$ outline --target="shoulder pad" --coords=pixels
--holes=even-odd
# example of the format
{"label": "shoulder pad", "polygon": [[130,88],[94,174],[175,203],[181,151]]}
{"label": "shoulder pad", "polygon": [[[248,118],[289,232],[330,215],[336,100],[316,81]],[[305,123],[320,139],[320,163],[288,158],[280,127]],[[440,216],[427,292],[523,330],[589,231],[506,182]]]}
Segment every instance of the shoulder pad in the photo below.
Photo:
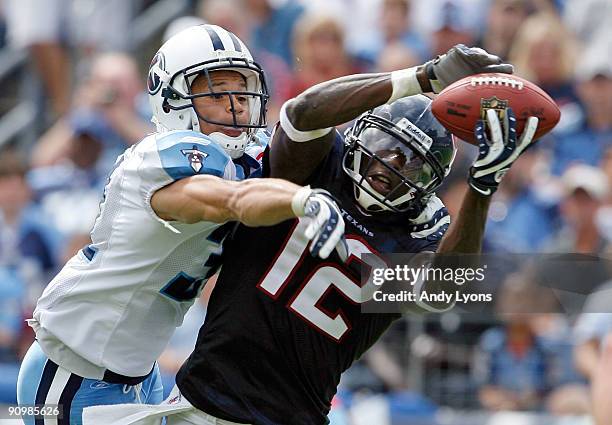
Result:
{"label": "shoulder pad", "polygon": [[261,146],[259,147],[265,148],[269,143],[271,139],[272,135],[270,131],[266,129],[261,131],[261,129],[256,132],[252,140],[254,140],[253,141],[247,145],[247,148],[251,146],[252,145]]}
{"label": "shoulder pad", "polygon": [[162,133],[156,137],[156,145],[162,166],[169,176],[176,180],[198,174],[207,174],[219,177],[223,177],[230,159],[226,152],[209,137],[201,133],[190,131],[170,131],[172,132]]}

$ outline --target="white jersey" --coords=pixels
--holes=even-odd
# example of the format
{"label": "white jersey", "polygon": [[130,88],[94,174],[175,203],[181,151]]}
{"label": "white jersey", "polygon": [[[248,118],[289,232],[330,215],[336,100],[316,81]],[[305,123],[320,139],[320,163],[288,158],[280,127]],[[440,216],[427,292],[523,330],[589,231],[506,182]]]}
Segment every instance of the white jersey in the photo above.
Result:
{"label": "white jersey", "polygon": [[210,174],[230,180],[239,180],[248,175],[259,175],[261,170],[257,161],[245,155],[235,164],[224,151],[207,136],[191,131],[173,131],[149,136],[120,156],[105,188],[99,214],[91,234],[92,244],[79,251],[50,283],[39,300],[31,322],[41,346],[50,359],[76,374],[87,378],[102,379],[106,370],[122,375],[135,377],[147,375],[207,280],[218,268],[222,241],[233,224],[222,225],[210,222],[190,224],[163,221],[155,214],[149,202],[155,191],[179,179],[198,174]]}

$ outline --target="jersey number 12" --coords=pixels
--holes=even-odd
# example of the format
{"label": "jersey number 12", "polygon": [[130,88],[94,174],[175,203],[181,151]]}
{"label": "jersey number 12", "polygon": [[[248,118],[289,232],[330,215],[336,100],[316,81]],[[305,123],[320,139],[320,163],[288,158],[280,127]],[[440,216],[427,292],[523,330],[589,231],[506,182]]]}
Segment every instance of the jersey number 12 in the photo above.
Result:
{"label": "jersey number 12", "polygon": [[[353,277],[346,267],[338,263],[328,262],[317,265],[309,274],[287,306],[290,310],[336,341],[340,341],[349,329],[350,325],[341,310],[336,313],[325,312],[318,306],[328,291],[333,286],[353,303],[362,303],[370,299],[375,288],[370,278],[363,288],[357,278]],[[295,227],[272,266],[259,284],[258,287],[271,297],[276,299],[302,263],[301,259],[303,255],[307,255],[308,240],[303,236],[306,220],[300,220],[299,224]],[[364,262],[359,258],[364,254],[373,254],[373,250],[359,239],[348,237],[347,242],[349,249],[349,256],[346,265],[353,261]],[[367,257],[369,262],[365,267],[376,268],[383,268],[387,266],[381,258],[372,255]]]}

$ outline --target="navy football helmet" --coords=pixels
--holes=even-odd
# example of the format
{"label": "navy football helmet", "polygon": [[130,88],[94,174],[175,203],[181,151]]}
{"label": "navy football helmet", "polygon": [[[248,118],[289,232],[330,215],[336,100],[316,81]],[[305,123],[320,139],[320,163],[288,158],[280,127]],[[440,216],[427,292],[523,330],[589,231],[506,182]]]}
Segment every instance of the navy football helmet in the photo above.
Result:
{"label": "navy football helmet", "polygon": [[363,209],[368,212],[390,211],[403,213],[420,211],[424,200],[441,184],[444,178],[450,171],[456,152],[453,136],[441,125],[431,112],[431,99],[423,95],[418,95],[400,99],[388,105],[382,105],[362,115],[345,134],[347,147],[343,161],[343,169],[354,182],[355,198]]}

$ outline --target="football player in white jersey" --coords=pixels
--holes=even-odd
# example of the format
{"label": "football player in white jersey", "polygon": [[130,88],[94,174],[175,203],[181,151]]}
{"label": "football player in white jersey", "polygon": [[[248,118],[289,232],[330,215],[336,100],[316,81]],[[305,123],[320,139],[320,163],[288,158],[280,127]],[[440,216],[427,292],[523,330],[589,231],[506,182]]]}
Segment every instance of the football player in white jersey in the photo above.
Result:
{"label": "football player in white jersey", "polygon": [[[306,233],[313,241],[311,254],[325,258],[342,238],[344,224],[336,205],[325,193],[282,180],[250,178],[261,175],[260,162],[243,152],[252,150],[255,156],[262,151],[261,143],[256,143],[257,129],[265,127],[265,110],[268,94],[262,70],[253,60],[246,46],[232,33],[214,25],[201,25],[186,29],[166,42],[155,55],[148,76],[148,90],[158,132],[147,137],[120,156],[105,188],[99,214],[91,233],[92,243],[78,252],[49,284],[40,299],[29,323],[36,331],[36,340],[28,352],[21,367],[18,384],[19,405],[58,405],[62,418],[52,423],[80,425],[84,406],[125,403],[155,404],[162,401],[162,390],[156,360],[206,282],[219,266],[222,241],[236,220],[253,227],[271,225],[296,216],[309,216],[311,224]],[[26,424],[49,423],[42,418],[24,417]]]}

